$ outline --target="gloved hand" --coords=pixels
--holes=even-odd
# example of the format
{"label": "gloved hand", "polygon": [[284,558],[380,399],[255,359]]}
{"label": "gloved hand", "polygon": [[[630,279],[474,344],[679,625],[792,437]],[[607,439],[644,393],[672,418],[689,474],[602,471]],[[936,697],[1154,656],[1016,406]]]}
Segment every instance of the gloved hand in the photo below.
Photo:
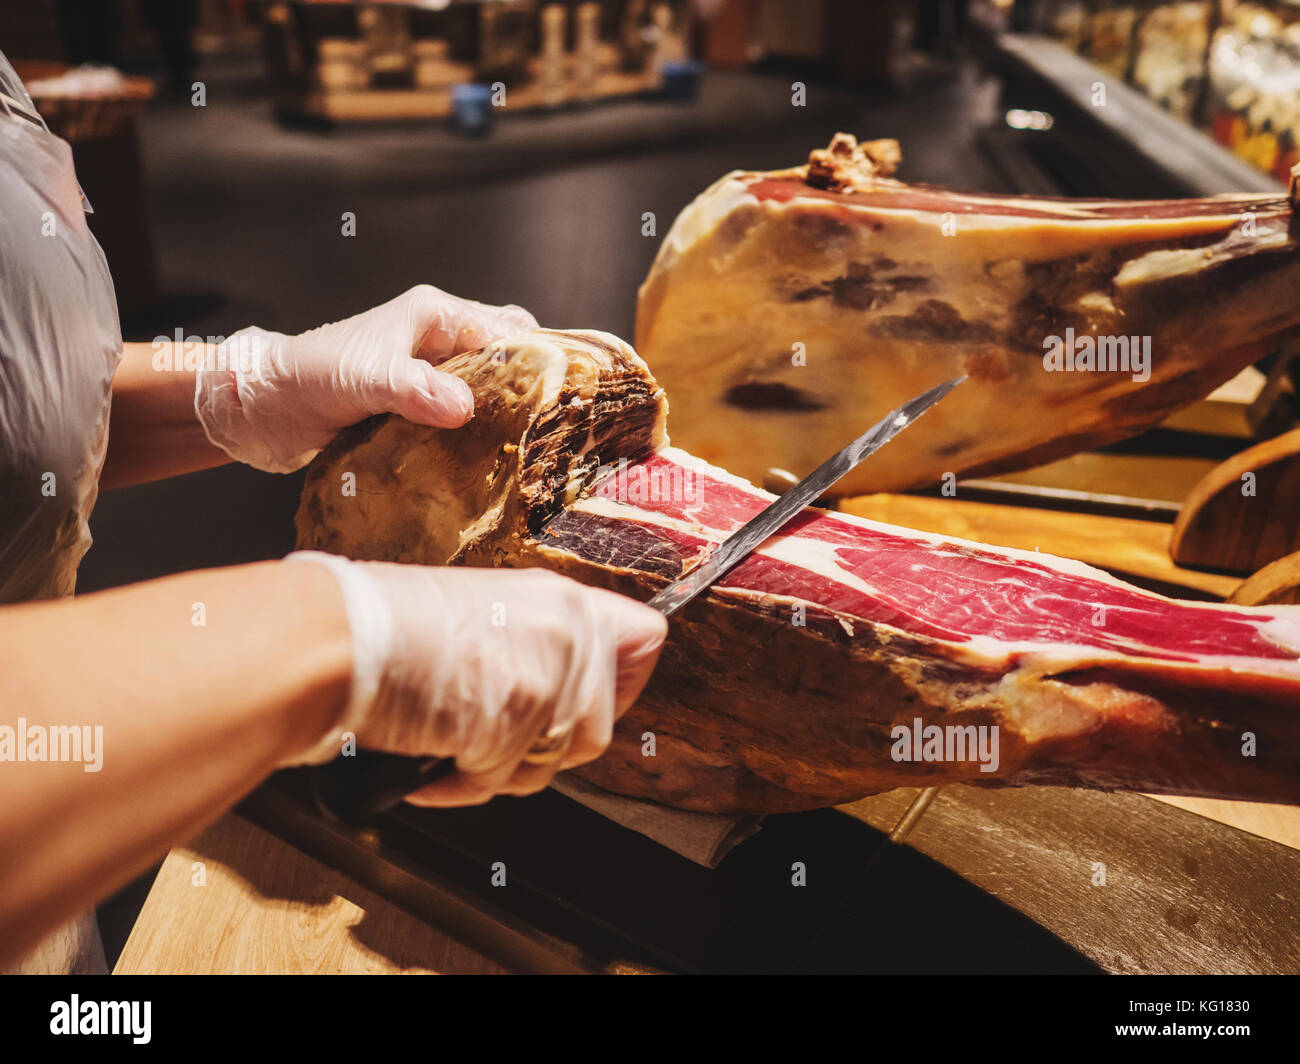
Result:
{"label": "gloved hand", "polygon": [[418,285],[393,300],[350,318],[291,337],[251,326],[226,339],[218,348],[214,365],[201,368],[196,375],[195,411],[211,442],[237,460],[269,472],[290,472],[303,466],[343,428],[373,414],[392,412],[418,424],[446,428],[457,427],[472,417],[474,398],[465,382],[435,369],[433,364],[504,337],[538,327],[532,315],[517,306],[496,307],[461,299],[428,285]]}
{"label": "gloved hand", "polygon": [[339,725],[294,763],[322,763],[339,754],[344,733],[354,732],[359,746],[409,755],[455,757],[457,771],[414,794],[409,800],[423,805],[477,805],[497,794],[527,794],[545,788],[555,773],[598,758],[610,743],[614,721],[631,705],[650,676],[667,630],[662,615],[634,600],[539,569],[497,570],[359,562],[308,550],[289,555],[289,561],[323,564],[332,570],[342,590],[353,642],[353,687],[349,705]]}

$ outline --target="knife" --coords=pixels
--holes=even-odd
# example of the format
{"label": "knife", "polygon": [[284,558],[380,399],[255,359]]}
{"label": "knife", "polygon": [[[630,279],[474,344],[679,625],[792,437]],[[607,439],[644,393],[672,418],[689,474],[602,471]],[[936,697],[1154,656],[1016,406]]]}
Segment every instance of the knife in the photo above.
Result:
{"label": "knife", "polygon": [[[943,382],[897,408],[818,467],[721,542],[703,561],[660,591],[646,603],[668,618],[704,591],[829,490],[843,476],[901,432],[966,379],[965,375]],[[331,819],[351,823],[393,808],[409,794],[455,771],[455,758],[421,758],[359,749],[353,756],[340,757],[314,771],[314,789],[317,806]],[[549,751],[537,745],[525,760],[546,761]]]}

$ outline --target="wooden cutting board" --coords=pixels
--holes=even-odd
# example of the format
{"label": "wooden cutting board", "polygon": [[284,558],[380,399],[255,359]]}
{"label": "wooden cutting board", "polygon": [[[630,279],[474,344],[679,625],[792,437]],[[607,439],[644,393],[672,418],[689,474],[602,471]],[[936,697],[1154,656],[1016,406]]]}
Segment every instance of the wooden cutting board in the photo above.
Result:
{"label": "wooden cutting board", "polygon": [[236,814],[228,813],[187,845],[173,848],[166,858],[113,972],[120,974],[494,974],[505,969]]}
{"label": "wooden cutting board", "polygon": [[[1271,843],[1139,795],[1053,788],[987,789],[955,785],[943,788],[906,843],[1027,916],[1110,972],[1127,974],[1300,973],[1300,901],[1291,887],[1300,871],[1298,850]],[[840,807],[841,811],[882,831],[889,831],[916,792],[898,790]]]}
{"label": "wooden cutting board", "polygon": [[1181,563],[1249,574],[1300,549],[1300,428],[1252,446],[1218,465],[1198,483],[1187,496],[1171,534],[1170,555]]}

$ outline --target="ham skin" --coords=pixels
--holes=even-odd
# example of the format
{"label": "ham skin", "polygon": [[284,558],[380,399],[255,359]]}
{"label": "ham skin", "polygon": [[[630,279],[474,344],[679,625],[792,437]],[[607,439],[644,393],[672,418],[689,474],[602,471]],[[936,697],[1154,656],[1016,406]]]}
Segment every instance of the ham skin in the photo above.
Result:
{"label": "ham skin", "polygon": [[[1176,601],[1133,587],[1078,562],[912,531],[835,513],[809,510],[673,618],[660,664],[641,698],[619,723],[609,752],[577,773],[606,789],[689,809],[730,812],[792,811],[830,805],[896,787],[946,783],[1051,784],[1300,803],[1300,607],[1249,608]],[[311,464],[297,517],[298,545],[359,558],[437,564],[544,567],[645,600],[676,577],[773,497],[667,443],[665,395],[632,349],[606,333],[539,330],[451,360],[443,367],[467,380],[477,397],[476,417],[460,430],[435,430],[383,415],[346,431]],[[998,771],[984,773],[977,762],[894,760],[896,727],[924,725],[998,727]],[[646,732],[655,735],[655,756],[644,756]],[[950,409],[966,401],[960,390],[944,402]],[[925,422],[898,437],[927,432]]]}
{"label": "ham skin", "polygon": [[[945,379],[968,373],[961,407],[921,433],[907,434],[840,482],[842,494],[900,490],[937,483],[945,473],[975,476],[1026,468],[1136,434],[1215,388],[1270,351],[1300,322],[1300,249],[1287,196],[1233,195],[1174,201],[1071,200],[968,194],[894,180],[899,150],[895,141],[856,142],[842,133],[804,167],[774,172],[735,171],[723,177],[679,213],[639,293],[635,345],[674,402],[673,439],[693,454],[762,485],[774,469],[801,477],[888,411]],[[1049,338],[1071,336],[1112,344],[1150,341],[1150,379],[1136,382],[1129,372],[1049,371],[1043,364]]]}

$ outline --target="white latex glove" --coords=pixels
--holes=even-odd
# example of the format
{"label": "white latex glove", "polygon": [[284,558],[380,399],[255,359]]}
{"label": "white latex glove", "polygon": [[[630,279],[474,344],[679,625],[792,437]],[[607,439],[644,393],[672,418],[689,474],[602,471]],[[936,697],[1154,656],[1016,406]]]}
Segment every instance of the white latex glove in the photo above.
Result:
{"label": "white latex glove", "polygon": [[614,721],[633,703],[652,672],[667,630],[663,616],[637,601],[539,569],[496,570],[352,561],[326,553],[306,551],[289,555],[289,561],[323,564],[332,570],[342,590],[353,642],[353,686],[349,705],[340,724],[295,763],[322,763],[338,755],[350,731],[360,746],[409,755],[455,757],[456,772],[410,796],[416,804],[444,806],[483,803],[497,794],[528,794],[543,789],[557,772],[597,759],[610,743]]}
{"label": "white latex glove", "polygon": [[196,373],[195,411],[210,441],[235,459],[268,472],[290,472],[305,465],[341,429],[375,413],[395,413],[415,423],[442,428],[458,427],[473,415],[474,398],[465,382],[435,369],[433,363],[538,326],[531,314],[516,306],[496,307],[461,299],[429,285],[421,285],[384,304],[353,317],[292,336],[251,327],[230,336],[217,348],[215,364]]}

